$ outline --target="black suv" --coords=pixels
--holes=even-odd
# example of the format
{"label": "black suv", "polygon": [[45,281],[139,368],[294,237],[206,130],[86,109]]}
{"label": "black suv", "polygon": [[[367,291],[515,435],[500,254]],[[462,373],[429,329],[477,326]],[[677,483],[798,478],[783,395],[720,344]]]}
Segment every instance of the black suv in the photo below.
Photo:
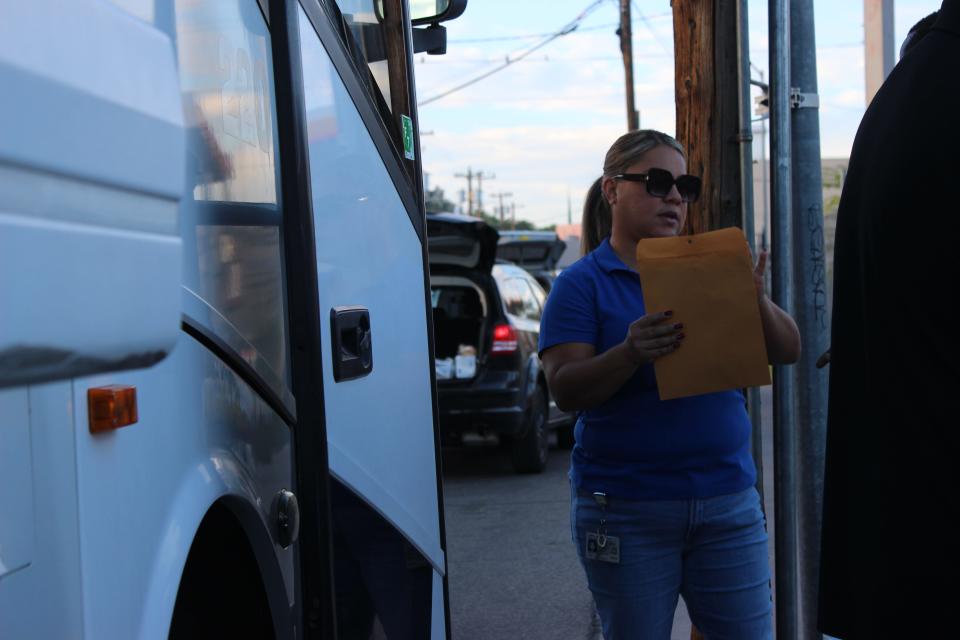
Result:
{"label": "black suv", "polygon": [[[548,293],[556,276],[558,263],[568,250],[568,245],[552,231],[500,231],[496,258],[511,262],[527,270],[541,285]],[[576,255],[576,247],[572,252]]]}
{"label": "black suv", "polygon": [[446,443],[457,442],[464,432],[493,433],[510,446],[514,468],[520,472],[541,472],[546,465],[549,429],[561,428],[559,443],[568,447],[572,438],[571,415],[557,409],[549,394],[537,352],[540,318],[546,294],[529,272],[508,263],[494,263],[499,235],[495,229],[475,218],[454,214],[432,214],[427,216],[436,367],[441,432]]}

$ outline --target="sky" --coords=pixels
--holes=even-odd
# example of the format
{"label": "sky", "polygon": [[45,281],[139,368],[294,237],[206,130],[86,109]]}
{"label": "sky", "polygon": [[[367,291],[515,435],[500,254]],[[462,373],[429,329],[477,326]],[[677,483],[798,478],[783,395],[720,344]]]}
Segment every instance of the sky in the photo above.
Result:
{"label": "sky", "polygon": [[[516,216],[540,226],[567,223],[568,205],[574,222],[578,222],[585,191],[602,170],[603,157],[610,144],[626,130],[624,69],[615,32],[619,21],[619,1],[603,0],[591,10],[572,33],[556,38],[522,59],[466,88],[430,102],[435,97],[524,53],[575,20],[594,0],[552,0],[548,2],[517,2],[513,0],[469,0],[465,14],[446,24],[449,37],[446,56],[416,55],[415,64],[423,164],[429,188],[441,187],[448,199],[458,203],[468,181],[456,174],[483,172],[483,209],[494,214],[500,201],[515,204]],[[847,157],[864,109],[863,0],[814,0],[822,157]],[[642,127],[675,133],[675,117],[672,17],[669,0],[634,0],[632,5],[635,97]],[[754,78],[768,78],[767,0],[749,1],[750,54]],[[914,23],[940,6],[940,0],[894,0],[895,50]],[[755,136],[754,157],[760,157],[759,136]]]}

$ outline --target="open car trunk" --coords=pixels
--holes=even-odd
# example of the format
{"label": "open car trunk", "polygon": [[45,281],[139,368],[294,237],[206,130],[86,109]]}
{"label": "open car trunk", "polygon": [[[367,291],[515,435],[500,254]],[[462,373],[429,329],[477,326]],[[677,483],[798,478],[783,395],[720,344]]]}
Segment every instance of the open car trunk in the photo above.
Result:
{"label": "open car trunk", "polygon": [[436,276],[431,280],[437,383],[443,383],[473,379],[476,375],[478,361],[482,353],[483,342],[487,313],[487,301],[481,289],[467,278],[454,276]]}
{"label": "open car trunk", "polygon": [[512,262],[531,272],[546,271],[553,271],[567,247],[566,243],[553,232],[538,232],[502,231],[499,236],[496,258]]}

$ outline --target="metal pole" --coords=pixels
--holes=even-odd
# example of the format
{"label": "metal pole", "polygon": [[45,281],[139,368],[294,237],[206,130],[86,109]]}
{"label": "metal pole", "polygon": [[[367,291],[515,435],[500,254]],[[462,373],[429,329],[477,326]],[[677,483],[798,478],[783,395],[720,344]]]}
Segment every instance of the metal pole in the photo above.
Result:
{"label": "metal pole", "polygon": [[[790,114],[790,18],[788,0],[769,0],[770,61],[771,173],[772,182],[771,205],[773,221],[772,250],[772,285],[774,301],[789,314],[793,311],[793,288],[791,226],[791,196],[792,192]],[[798,574],[797,540],[796,465],[796,431],[794,419],[794,388],[791,369],[778,365],[774,369],[774,419],[775,539],[776,637],[780,640],[798,640],[797,578]]]}
{"label": "metal pole", "polygon": [[761,163],[762,179],[763,201],[763,223],[761,245],[764,250],[769,249],[769,182],[768,178],[767,143],[767,118],[761,119]]}
{"label": "metal pole", "polygon": [[803,348],[801,360],[794,369],[796,377],[796,404],[798,423],[803,427],[797,431],[797,456],[804,463],[798,466],[798,533],[800,638],[819,638],[817,623],[820,539],[826,431],[828,381],[827,370],[816,368],[816,360],[828,347],[829,322],[827,304],[819,118],[814,21],[813,0],[792,0],[790,19],[791,41],[791,85],[800,92],[799,107],[792,110],[791,130],[794,175],[793,182],[793,247],[796,266],[794,300],[795,317],[800,330]]}
{"label": "metal pole", "polygon": [[[748,16],[747,0],[737,0],[737,51],[740,68],[739,76],[740,92],[740,149],[742,220],[743,228],[752,252],[756,256],[756,250],[752,147],[753,142],[750,91],[750,70]],[[762,427],[760,394],[758,389],[749,389],[747,396],[748,408],[752,425],[752,451],[757,477],[756,486],[761,499],[761,505],[764,505]]]}
{"label": "metal pole", "polygon": [[761,139],[760,146],[761,162],[760,166],[761,170],[762,200],[763,214],[762,219],[761,242],[761,246],[763,250],[769,249],[769,212],[768,205],[769,201],[767,156],[766,151],[767,146],[766,123],[769,118],[769,86],[764,81],[764,75],[763,71],[755,67],[760,77],[760,81],[755,81],[751,79],[751,84],[759,86],[768,99],[768,114],[762,114],[759,120]]}

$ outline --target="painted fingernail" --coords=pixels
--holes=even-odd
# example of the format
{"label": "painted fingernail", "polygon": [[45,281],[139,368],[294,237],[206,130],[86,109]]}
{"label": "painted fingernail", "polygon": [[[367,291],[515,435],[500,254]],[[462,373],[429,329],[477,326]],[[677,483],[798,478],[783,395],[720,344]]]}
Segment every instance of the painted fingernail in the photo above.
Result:
{"label": "painted fingernail", "polygon": [[683,323],[677,323],[673,325],[674,330],[675,329],[679,329],[683,328]]}
{"label": "painted fingernail", "polygon": [[685,338],[685,334],[683,333],[679,333],[677,336],[677,341],[681,340]]}
{"label": "painted fingernail", "polygon": [[664,316],[666,317],[670,317],[673,315],[673,311],[672,310],[668,310],[664,312]]}

